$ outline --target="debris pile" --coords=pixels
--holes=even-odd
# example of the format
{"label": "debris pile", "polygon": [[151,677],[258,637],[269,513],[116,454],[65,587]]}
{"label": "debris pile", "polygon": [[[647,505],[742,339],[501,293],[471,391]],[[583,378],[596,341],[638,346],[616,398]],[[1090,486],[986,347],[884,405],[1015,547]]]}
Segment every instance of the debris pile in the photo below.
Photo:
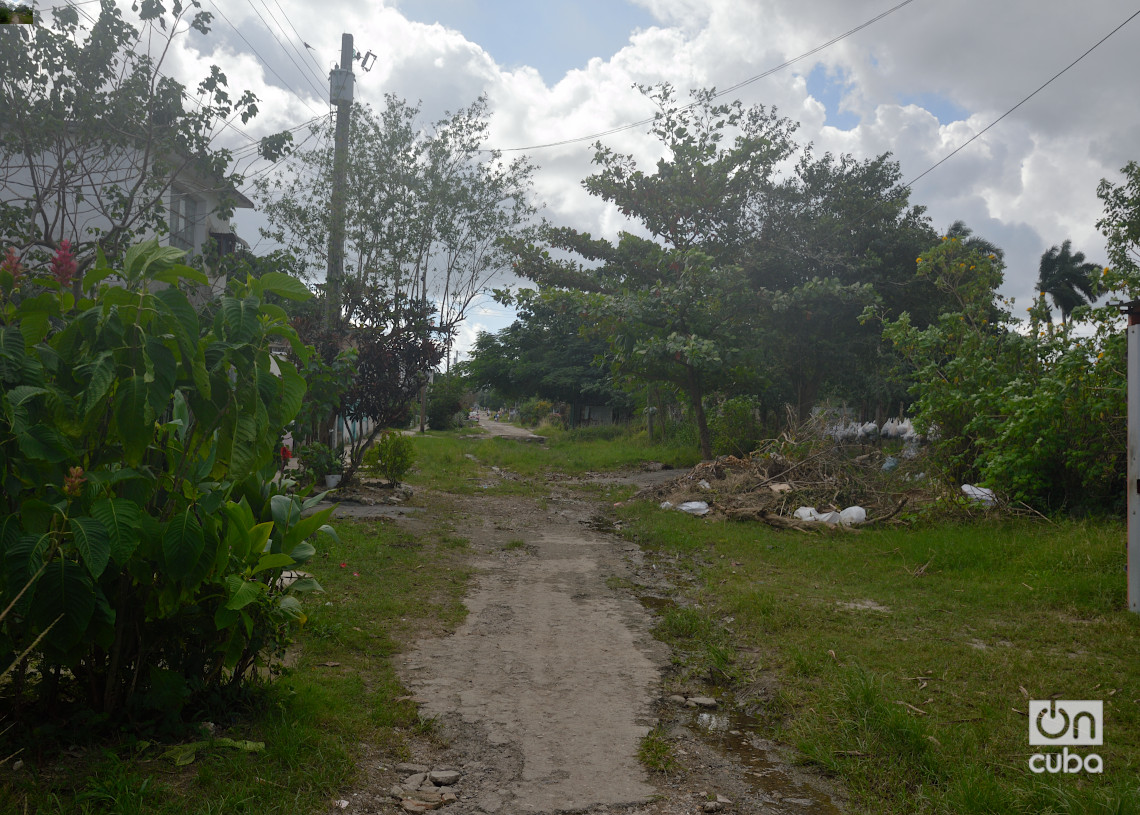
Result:
{"label": "debris pile", "polygon": [[836,426],[810,420],[774,439],[769,439],[747,458],[727,456],[704,462],[674,480],[644,490],[635,497],[655,501],[659,506],[689,511],[706,504],[710,512],[734,519],[762,521],[776,527],[809,531],[825,529],[851,529],[894,521],[905,506],[927,504],[946,494],[946,489],[925,476],[921,454],[915,454],[915,435],[909,423],[887,422],[882,433],[864,429],[863,438],[876,440],[860,444],[848,433],[836,434]]}

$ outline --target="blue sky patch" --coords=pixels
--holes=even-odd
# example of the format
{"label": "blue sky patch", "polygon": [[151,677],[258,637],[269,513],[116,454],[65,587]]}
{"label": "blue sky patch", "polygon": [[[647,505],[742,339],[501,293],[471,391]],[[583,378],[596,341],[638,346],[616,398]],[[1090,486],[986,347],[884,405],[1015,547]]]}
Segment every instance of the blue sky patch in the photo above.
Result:
{"label": "blue sky patch", "polygon": [[945,125],[968,118],[969,114],[965,109],[959,106],[943,95],[931,92],[925,92],[918,94],[914,94],[901,97],[899,101],[904,105],[914,104],[926,109],[936,117],[941,125]]}
{"label": "blue sky patch", "polygon": [[823,64],[817,64],[806,78],[806,86],[809,94],[826,107],[825,125],[834,127],[840,130],[851,130],[860,123],[860,117],[852,112],[839,110],[842,98],[850,84],[844,72],[829,71]]}
{"label": "blue sky patch", "polygon": [[492,4],[477,0],[414,0],[398,4],[398,8],[408,19],[429,24],[436,22],[461,32],[470,41],[478,44],[506,69],[513,69],[526,65],[537,69],[547,84],[554,84],[572,69],[585,67],[590,58],[597,57],[607,59],[627,44],[630,35],[636,28],[648,28],[656,22],[645,9],[625,0],[499,0]]}

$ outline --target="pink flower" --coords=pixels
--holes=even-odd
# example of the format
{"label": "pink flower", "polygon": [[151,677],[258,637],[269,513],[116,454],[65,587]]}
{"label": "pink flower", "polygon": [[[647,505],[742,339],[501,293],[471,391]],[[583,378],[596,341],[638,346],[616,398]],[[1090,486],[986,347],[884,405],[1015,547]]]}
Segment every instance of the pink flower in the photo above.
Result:
{"label": "pink flower", "polygon": [[18,257],[13,247],[8,247],[3,263],[0,263],[0,269],[9,273],[13,276],[13,284],[17,286],[23,272],[23,268]]}
{"label": "pink flower", "polygon": [[359,572],[354,572],[353,575],[354,577],[358,577],[359,576]]}
{"label": "pink flower", "polygon": [[62,286],[66,286],[70,284],[77,270],[77,266],[68,240],[62,240],[58,250],[52,261],[52,274],[55,280]]}
{"label": "pink flower", "polygon": [[340,565],[341,568],[346,568],[347,566],[348,565],[344,562],[343,561]]}

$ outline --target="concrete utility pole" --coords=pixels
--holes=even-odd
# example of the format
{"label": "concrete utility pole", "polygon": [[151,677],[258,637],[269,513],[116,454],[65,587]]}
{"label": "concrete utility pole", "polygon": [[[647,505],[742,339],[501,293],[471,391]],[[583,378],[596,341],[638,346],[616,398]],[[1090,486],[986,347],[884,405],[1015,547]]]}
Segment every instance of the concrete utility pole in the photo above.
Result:
{"label": "concrete utility pole", "polygon": [[1125,303],[1114,304],[1128,317],[1127,340],[1127,478],[1126,484],[1128,521],[1127,532],[1127,594],[1129,611],[1140,614],[1140,300]]}
{"label": "concrete utility pole", "polygon": [[354,57],[353,36],[345,32],[342,36],[341,58],[339,67],[330,71],[330,103],[337,107],[334,146],[333,185],[331,205],[326,290],[326,326],[331,331],[339,327],[340,317],[345,235],[346,181],[351,108],[353,99],[354,76],[352,66]]}

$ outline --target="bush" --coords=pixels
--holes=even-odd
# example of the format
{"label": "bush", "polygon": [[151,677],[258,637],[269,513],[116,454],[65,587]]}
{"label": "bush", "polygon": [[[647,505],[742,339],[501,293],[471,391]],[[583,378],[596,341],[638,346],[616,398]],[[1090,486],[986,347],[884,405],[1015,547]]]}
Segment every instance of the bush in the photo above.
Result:
{"label": "bush", "polygon": [[537,426],[543,419],[548,417],[552,412],[554,406],[552,402],[544,399],[532,398],[523,403],[519,408],[519,413],[520,421],[525,425],[532,427]]}
{"label": "bush", "polygon": [[415,462],[415,451],[411,439],[394,430],[386,430],[378,438],[375,444],[365,452],[362,467],[367,474],[388,480],[393,486],[397,486]]}
{"label": "bush", "polygon": [[734,455],[740,457],[745,457],[758,447],[764,435],[762,426],[756,417],[758,404],[754,398],[746,396],[738,396],[729,399],[722,403],[710,422],[710,432],[712,436],[714,455]]}
{"label": "bush", "polygon": [[457,426],[456,416],[463,411],[463,398],[465,394],[465,387],[463,382],[459,377],[452,375],[437,380],[430,388],[427,409],[427,420],[433,430],[446,430]]}
{"label": "bush", "polygon": [[174,716],[195,696],[239,686],[286,643],[290,630],[303,617],[297,597],[320,587],[312,580],[281,586],[281,570],[303,563],[316,552],[306,540],[323,526],[326,511],[301,521],[301,499],[273,494],[265,484],[276,471],[277,439],[300,407],[305,383],[293,364],[278,358],[275,374],[270,343],[285,338],[299,357],[308,356],[279,307],[266,305],[270,293],[299,300],[311,295],[298,281],[280,273],[230,283],[227,293],[197,312],[182,287],[209,284],[205,274],[177,262],[183,253],[151,242],[127,250],[121,268],[111,268],[103,258],[82,279],[83,298],[73,296],[75,265],[66,246],[58,253],[49,277],[30,277],[10,250],[0,268],[0,473],[4,498],[0,509],[0,608],[10,609],[0,622],[0,669],[15,667],[3,693],[24,687],[21,701],[54,702],[54,683],[28,683],[37,674],[75,683],[69,692],[106,717],[140,720]]}

